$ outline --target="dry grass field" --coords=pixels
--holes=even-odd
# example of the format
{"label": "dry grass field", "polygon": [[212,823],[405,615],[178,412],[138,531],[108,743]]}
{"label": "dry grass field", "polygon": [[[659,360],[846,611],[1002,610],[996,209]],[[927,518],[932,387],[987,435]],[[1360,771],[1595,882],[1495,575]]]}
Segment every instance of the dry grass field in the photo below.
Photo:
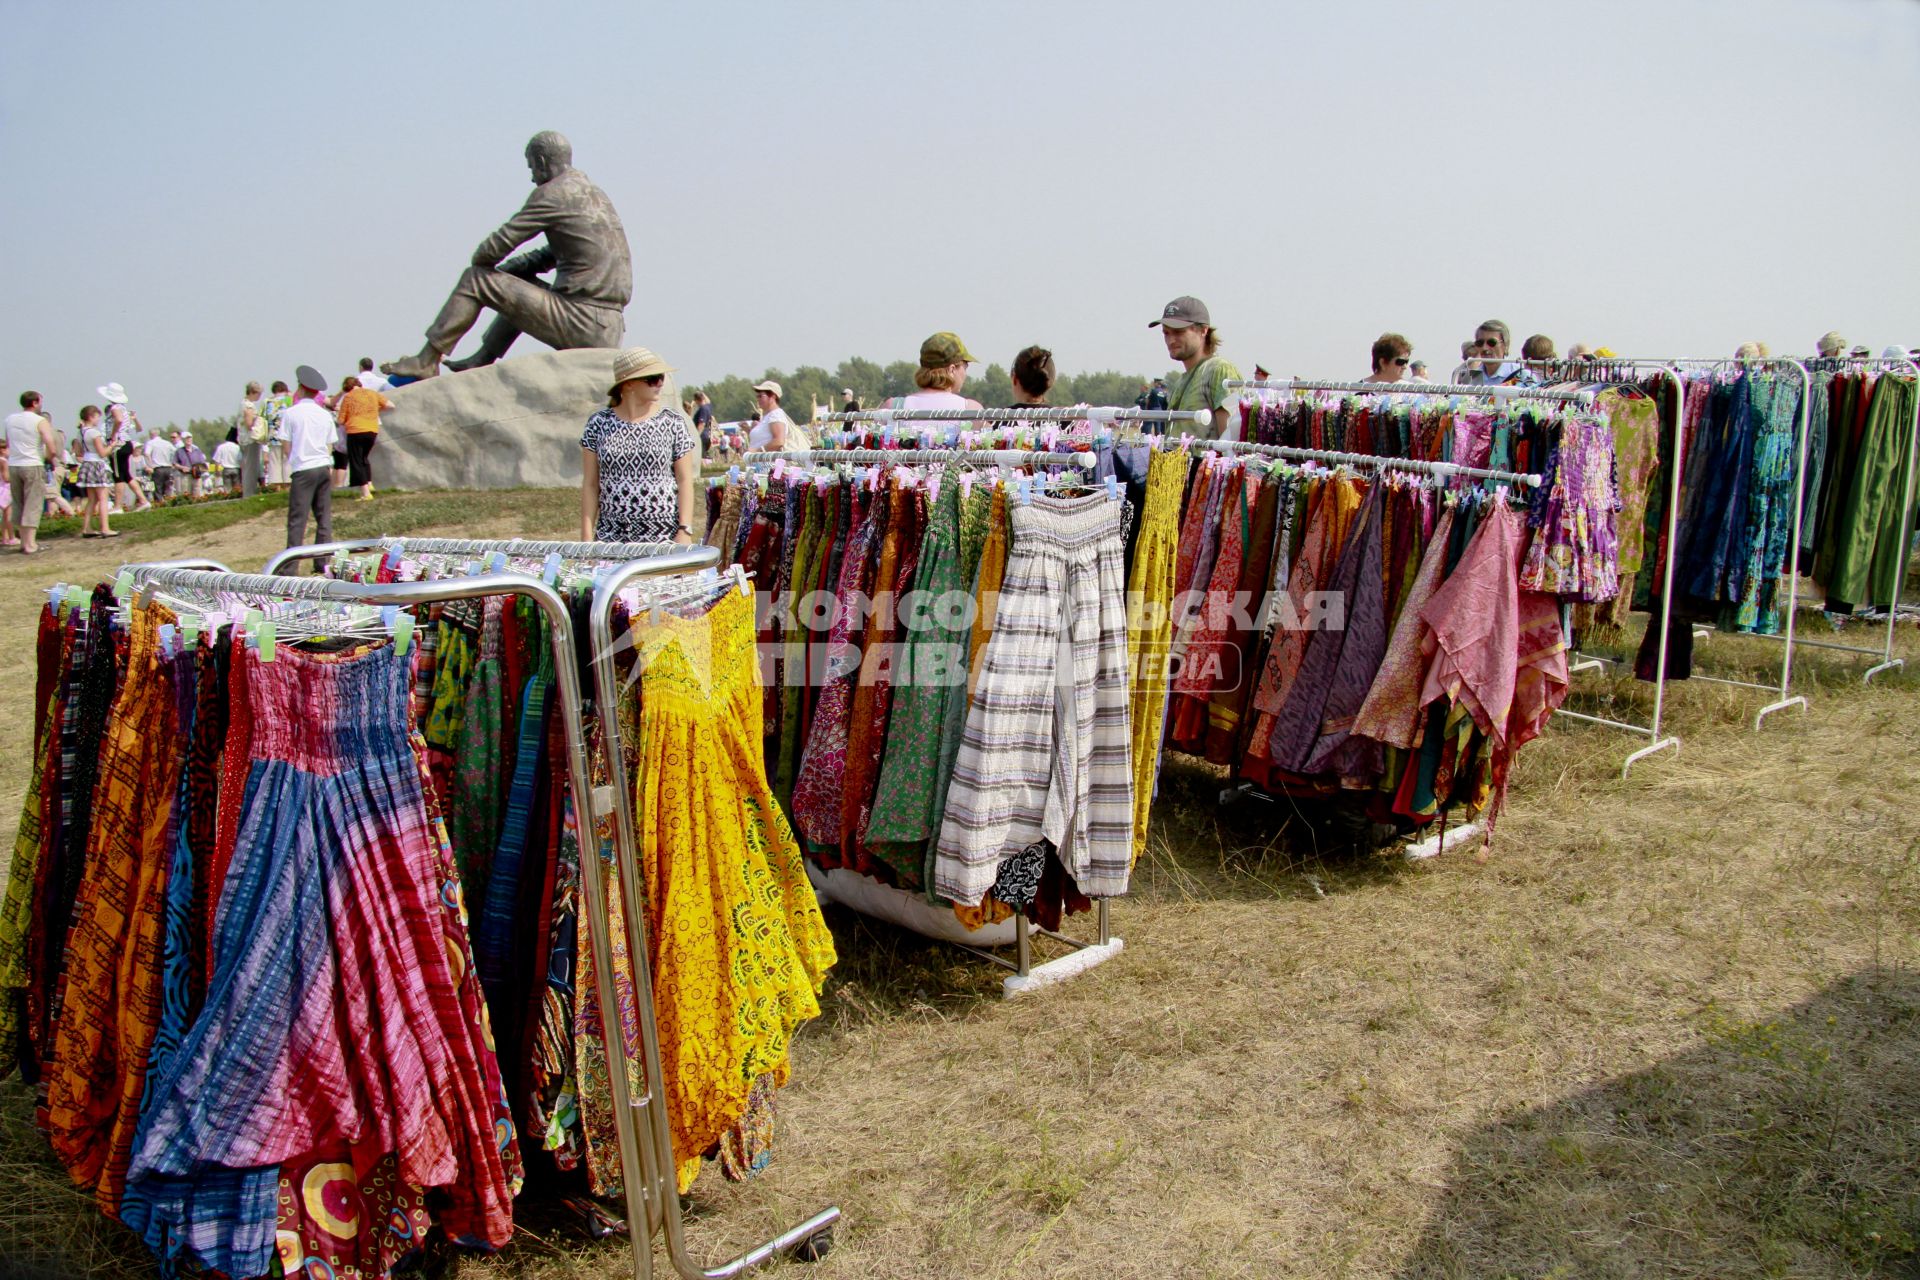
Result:
{"label": "dry grass field", "polygon": [[[1423,864],[1350,847],[1321,815],[1251,801],[1220,808],[1217,775],[1186,760],[1170,762],[1134,894],[1113,913],[1125,954],[1064,986],[1002,1003],[996,973],[975,959],[836,910],[828,913],[842,950],[820,1020],[800,1037],[773,1170],[744,1188],[705,1174],[692,1193],[694,1245],[715,1262],[831,1202],[846,1210],[834,1253],[791,1274],[838,1280],[873,1277],[1835,1277],[1920,1275],[1920,870],[1913,816],[1920,807],[1920,681],[1904,670],[1863,687],[1854,661],[1807,650],[1797,683],[1813,705],[1750,729],[1757,693],[1698,683],[1676,690],[1669,719],[1685,746],[1618,776],[1627,736],[1562,720],[1522,753],[1508,810],[1486,855],[1469,848]],[[0,559],[0,849],[8,849],[23,785],[36,589],[58,578],[91,579],[119,560],[201,553],[252,568],[279,544],[275,514],[98,544],[59,541],[39,560]],[[56,1275],[143,1276],[153,1266],[66,1184],[32,1127],[27,1092],[15,1080],[0,1085],[0,1256]],[[564,534],[572,494],[402,495],[343,505],[342,530]],[[555,1280],[628,1275],[625,1250],[530,1235],[499,1257],[458,1262],[460,1280]],[[1700,648],[1720,672],[1755,674],[1778,646],[1717,635]],[[1645,690],[1584,675],[1569,706],[1644,712]]]}

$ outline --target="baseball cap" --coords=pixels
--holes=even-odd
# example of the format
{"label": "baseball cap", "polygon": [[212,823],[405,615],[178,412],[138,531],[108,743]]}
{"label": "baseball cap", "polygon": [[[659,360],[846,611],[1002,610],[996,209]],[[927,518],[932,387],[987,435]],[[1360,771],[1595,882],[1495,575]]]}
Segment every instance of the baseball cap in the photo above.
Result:
{"label": "baseball cap", "polygon": [[1178,329],[1193,326],[1211,327],[1210,315],[1205,304],[1193,296],[1180,296],[1166,305],[1159,319],[1149,323],[1149,327],[1163,327],[1169,329]]}
{"label": "baseball cap", "polygon": [[756,392],[766,392],[772,394],[777,400],[783,396],[783,388],[779,382],[771,380],[766,380],[754,385],[751,389]]}
{"label": "baseball cap", "polygon": [[958,336],[950,331],[942,331],[934,334],[924,341],[920,349],[919,364],[921,368],[935,369],[962,362],[975,363],[975,359]]}

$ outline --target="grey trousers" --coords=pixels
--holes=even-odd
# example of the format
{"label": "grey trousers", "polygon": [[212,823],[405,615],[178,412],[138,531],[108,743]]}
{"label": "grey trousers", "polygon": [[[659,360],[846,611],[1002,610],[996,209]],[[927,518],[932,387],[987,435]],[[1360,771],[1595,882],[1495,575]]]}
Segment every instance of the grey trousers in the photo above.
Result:
{"label": "grey trousers", "polygon": [[544,284],[494,269],[469,267],[464,273],[426,334],[428,345],[445,357],[474,324],[483,308],[491,308],[499,314],[485,335],[484,349],[496,360],[522,331],[557,349],[618,346],[625,332],[622,309],[556,293]]}
{"label": "grey trousers", "polygon": [[316,519],[316,542],[325,543],[333,540],[331,514],[332,472],[330,466],[309,468],[293,474],[291,481],[287,522],[287,547],[305,545],[307,518],[310,510]]}
{"label": "grey trousers", "polygon": [[262,442],[249,440],[242,445],[241,488],[243,496],[252,496],[258,492],[262,485],[264,477],[263,467],[264,459]]}

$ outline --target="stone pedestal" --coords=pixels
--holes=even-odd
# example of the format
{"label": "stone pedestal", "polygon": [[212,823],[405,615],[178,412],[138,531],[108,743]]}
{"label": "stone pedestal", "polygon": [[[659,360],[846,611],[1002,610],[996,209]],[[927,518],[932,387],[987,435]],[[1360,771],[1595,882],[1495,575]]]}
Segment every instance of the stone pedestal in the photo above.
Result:
{"label": "stone pedestal", "polygon": [[[476,489],[522,487],[578,487],[581,481],[579,440],[585,421],[605,404],[616,350],[608,348],[587,348],[510,357],[483,368],[442,375],[389,391],[395,409],[383,415],[381,438],[371,457],[376,487],[415,489]],[[678,390],[670,378],[662,403],[678,406]]]}

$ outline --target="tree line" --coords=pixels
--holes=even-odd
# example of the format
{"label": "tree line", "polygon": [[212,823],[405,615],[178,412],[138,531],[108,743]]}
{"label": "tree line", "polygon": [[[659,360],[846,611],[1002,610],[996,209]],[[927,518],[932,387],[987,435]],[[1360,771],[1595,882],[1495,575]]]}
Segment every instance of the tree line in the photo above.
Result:
{"label": "tree line", "polygon": [[[710,383],[686,385],[681,392],[687,399],[700,390],[710,395],[718,421],[750,419],[756,408],[751,387],[762,380],[774,380],[783,386],[783,407],[792,418],[804,422],[814,402],[831,412],[842,407],[842,390],[851,387],[863,408],[877,408],[885,399],[913,393],[916,363],[903,359],[884,365],[856,356],[842,361],[833,370],[805,364],[787,372],[771,367],[758,379],[732,375]],[[1078,404],[1132,406],[1151,377],[1110,370],[1059,376],[1047,399],[1049,404],[1063,407]],[[995,362],[968,379],[962,393],[987,407],[1005,407],[1013,404],[1013,385],[1006,367]]]}

